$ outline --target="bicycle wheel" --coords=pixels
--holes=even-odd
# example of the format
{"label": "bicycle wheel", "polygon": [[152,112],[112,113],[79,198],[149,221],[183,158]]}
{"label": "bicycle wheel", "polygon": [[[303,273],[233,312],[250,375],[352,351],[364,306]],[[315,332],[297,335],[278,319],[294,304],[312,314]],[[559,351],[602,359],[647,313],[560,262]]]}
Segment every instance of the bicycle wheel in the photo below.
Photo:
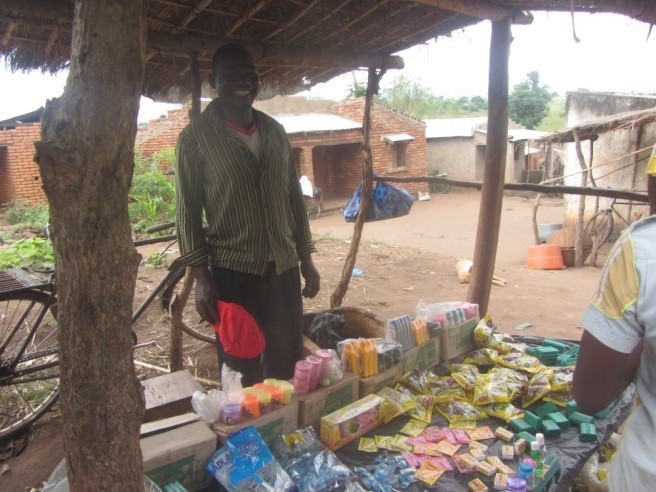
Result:
{"label": "bicycle wheel", "polygon": [[431,182],[429,188],[431,192],[438,194],[445,194],[449,192],[451,188],[451,185],[447,183],[435,182]]}
{"label": "bicycle wheel", "polygon": [[57,323],[51,298],[46,293],[34,291],[0,294],[0,440],[12,435],[29,426],[49,410],[59,397],[59,381]]}
{"label": "bicycle wheel", "polygon": [[321,213],[321,207],[319,201],[314,201],[316,202],[309,203],[306,208],[307,208],[307,212],[309,220],[313,220],[318,219]]}
{"label": "bicycle wheel", "polygon": [[[184,332],[199,340],[211,343],[215,343],[215,332],[212,326],[203,320],[197,312],[195,305],[195,286],[192,286],[188,299],[183,309],[182,316],[182,328]],[[182,287],[184,275],[176,276],[164,291],[161,298],[162,307],[168,312],[172,300]]]}
{"label": "bicycle wheel", "polygon": [[594,214],[584,227],[585,231],[590,235],[594,242],[600,246],[608,241],[612,233],[614,224],[613,218],[611,212],[606,210],[601,210]]}

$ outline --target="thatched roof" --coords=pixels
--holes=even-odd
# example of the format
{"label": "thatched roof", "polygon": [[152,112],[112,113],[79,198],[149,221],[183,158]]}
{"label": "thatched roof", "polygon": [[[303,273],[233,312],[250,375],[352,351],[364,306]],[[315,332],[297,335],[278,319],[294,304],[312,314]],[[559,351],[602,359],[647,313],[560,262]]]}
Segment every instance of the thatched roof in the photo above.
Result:
{"label": "thatched roof", "polygon": [[642,125],[648,124],[656,122],[656,108],[652,108],[635,111],[630,111],[603,117],[590,121],[581,122],[576,125],[532,140],[548,143],[566,143],[575,141],[574,133],[577,133],[580,140],[594,139],[604,133],[616,130],[628,130],[640,127]]}
{"label": "thatched roof", "polygon": [[[148,33],[147,59],[143,94],[158,100],[179,101],[187,99],[191,91],[190,52],[197,51],[203,80],[207,80],[212,52],[227,41],[243,43],[253,51],[262,75],[265,93],[292,94],[351,70],[369,66],[403,68],[402,59],[390,55],[407,48],[487,19],[497,20],[511,15],[517,22],[530,22],[531,16],[525,9],[539,10],[620,13],[650,23],[656,23],[656,2],[647,0],[491,0],[148,0],[146,10]],[[0,54],[6,57],[12,69],[57,72],[67,65],[70,54],[73,11],[73,0],[1,0],[0,5]]]}

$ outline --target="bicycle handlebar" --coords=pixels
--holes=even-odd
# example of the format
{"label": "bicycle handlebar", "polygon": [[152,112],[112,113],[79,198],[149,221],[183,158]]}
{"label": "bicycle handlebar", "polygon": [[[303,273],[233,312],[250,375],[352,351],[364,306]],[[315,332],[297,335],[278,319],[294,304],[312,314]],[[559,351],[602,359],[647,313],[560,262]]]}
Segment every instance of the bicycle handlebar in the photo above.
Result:
{"label": "bicycle handlebar", "polygon": [[170,229],[175,227],[175,222],[167,222],[169,223],[165,223],[157,225],[156,225],[146,228],[146,232],[148,233],[152,233],[159,232],[165,230]]}

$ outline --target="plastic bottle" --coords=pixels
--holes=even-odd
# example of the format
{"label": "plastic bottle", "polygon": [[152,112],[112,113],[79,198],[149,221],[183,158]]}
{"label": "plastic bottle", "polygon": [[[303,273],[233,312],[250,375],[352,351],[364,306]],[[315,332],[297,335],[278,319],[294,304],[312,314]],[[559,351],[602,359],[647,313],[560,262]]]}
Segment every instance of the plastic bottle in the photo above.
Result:
{"label": "plastic bottle", "polygon": [[261,404],[259,398],[251,391],[247,391],[247,388],[245,388],[243,394],[243,408],[245,413],[248,418],[255,418],[261,416]]}
{"label": "plastic bottle", "polygon": [[535,473],[536,477],[542,477],[543,473],[543,458],[541,445],[536,441],[532,441],[531,446],[530,457],[534,460],[535,464]]}
{"label": "plastic bottle", "polygon": [[521,463],[518,471],[518,475],[526,481],[526,490],[529,491],[534,490],[536,484],[535,469],[533,465],[529,462],[525,461]]}
{"label": "plastic bottle", "polygon": [[543,433],[537,433],[535,434],[536,442],[539,444],[543,460],[546,453],[546,447],[545,438]]}
{"label": "plastic bottle", "polygon": [[260,389],[267,392],[271,395],[271,409],[274,410],[280,408],[282,405],[283,396],[283,392],[281,388],[277,386],[269,384],[262,382],[264,383],[257,383],[253,385],[253,389]]}
{"label": "plastic bottle", "polygon": [[517,475],[513,475],[508,478],[506,486],[506,490],[509,492],[527,492],[527,484],[525,479]]}
{"label": "plastic bottle", "polygon": [[296,362],[295,371],[293,381],[293,385],[295,393],[300,395],[308,393],[310,389],[310,380],[312,369],[311,364],[305,360],[300,360]]}
{"label": "plastic bottle", "polygon": [[264,383],[278,387],[282,392],[282,404],[286,405],[290,403],[294,388],[292,384],[287,381],[270,378],[268,378],[263,381]]}

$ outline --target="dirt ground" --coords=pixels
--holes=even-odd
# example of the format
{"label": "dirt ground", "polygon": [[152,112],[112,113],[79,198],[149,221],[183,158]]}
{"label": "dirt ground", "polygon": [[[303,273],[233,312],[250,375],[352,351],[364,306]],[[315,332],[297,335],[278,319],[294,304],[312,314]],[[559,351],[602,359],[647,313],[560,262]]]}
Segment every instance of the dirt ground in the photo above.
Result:
{"label": "dirt ground", "polygon": [[[457,259],[473,257],[481,193],[474,191],[453,191],[446,195],[433,195],[430,201],[417,202],[408,216],[386,221],[366,224],[355,267],[362,275],[353,277],[343,302],[343,306],[357,306],[371,311],[383,320],[405,314],[413,315],[420,300],[427,303],[467,299],[468,284],[459,284],[455,269]],[[579,339],[581,334],[578,320],[598,280],[599,269],[587,266],[562,270],[540,271],[525,268],[527,249],[533,242],[531,218],[534,199],[507,195],[504,200],[495,274],[509,281],[505,287],[493,286],[489,312],[498,329],[505,332],[571,339]],[[56,408],[21,440],[11,443],[0,443],[0,490],[22,492],[40,487],[63,455],[59,414]],[[339,212],[331,212],[311,222],[319,251],[314,260],[322,276],[322,290],[316,298],[305,302],[305,311],[328,309],[330,296],[338,282],[349,250],[353,225],[345,223]],[[154,345],[135,351],[140,378],[154,377],[166,370],[168,362],[168,325],[164,316],[154,311],[149,322],[137,327],[139,342],[153,341]],[[214,348],[185,336],[185,367],[200,378],[216,381],[218,366]],[[538,213],[538,223],[561,223],[565,214],[560,198],[543,198]],[[136,299],[143,298],[164,273],[160,268],[143,267],[138,274]],[[520,332],[512,327],[521,323],[530,323],[532,327]],[[25,449],[12,458],[12,446],[19,448],[24,443]],[[157,249],[156,245],[140,252],[145,256]]]}

